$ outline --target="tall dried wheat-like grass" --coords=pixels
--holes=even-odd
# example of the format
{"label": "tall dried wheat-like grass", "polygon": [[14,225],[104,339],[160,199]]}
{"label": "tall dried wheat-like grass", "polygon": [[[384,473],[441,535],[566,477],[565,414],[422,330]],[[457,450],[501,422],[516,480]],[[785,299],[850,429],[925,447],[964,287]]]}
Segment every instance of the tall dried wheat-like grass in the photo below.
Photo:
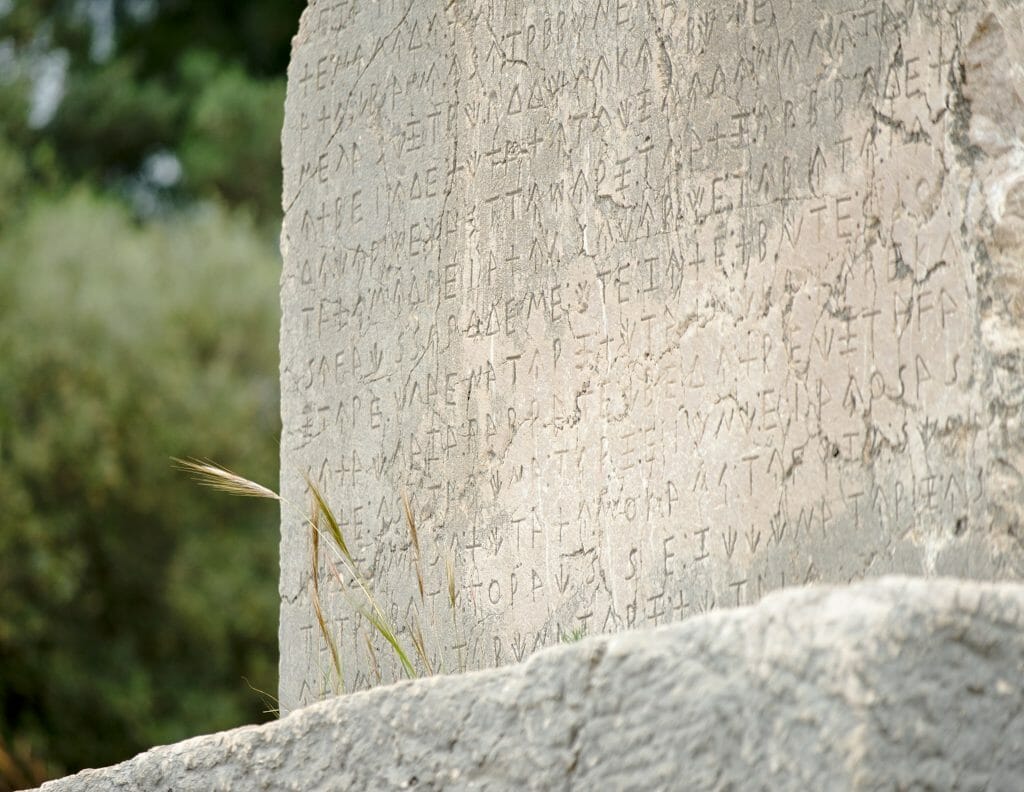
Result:
{"label": "tall dried wheat-like grass", "polygon": [[230,494],[243,497],[254,497],[282,501],[281,497],[277,493],[208,460],[172,458],[176,468],[190,474],[200,484]]}
{"label": "tall dried wheat-like grass", "polygon": [[[200,484],[235,496],[260,498],[278,501],[297,512],[311,531],[311,567],[310,597],[318,627],[331,655],[331,664],[337,688],[343,689],[343,665],[337,639],[330,632],[323,609],[320,590],[321,542],[326,540],[335,557],[326,559],[326,567],[338,584],[343,595],[389,646],[408,677],[415,678],[418,674],[410,656],[399,640],[396,632],[374,596],[345,539],[340,523],[321,490],[307,474],[304,478],[312,500],[308,512],[299,508],[272,490],[208,460],[174,458],[174,463],[177,468],[189,474]],[[402,501],[413,552],[414,569],[421,605],[425,604],[425,589],[418,529],[408,498],[403,493]],[[416,655],[428,675],[435,673],[419,621],[414,616],[413,623],[407,626]],[[454,625],[456,595],[453,562],[447,558],[446,570],[449,599]],[[376,653],[369,636],[365,636],[372,665],[379,682],[381,675]],[[361,601],[353,597],[338,561],[363,597]]]}

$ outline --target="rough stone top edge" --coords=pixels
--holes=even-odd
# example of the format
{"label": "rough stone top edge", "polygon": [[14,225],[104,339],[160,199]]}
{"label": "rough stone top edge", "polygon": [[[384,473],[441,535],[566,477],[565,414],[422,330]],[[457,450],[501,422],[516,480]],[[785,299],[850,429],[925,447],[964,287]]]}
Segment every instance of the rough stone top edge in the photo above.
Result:
{"label": "rough stone top edge", "polygon": [[[1018,633],[1024,609],[1024,584],[959,580],[889,577],[847,585],[791,587],[768,595],[756,604],[713,612],[668,625],[589,638],[537,652],[519,665],[410,681],[324,700],[293,712],[273,723],[247,726],[152,749],[116,766],[89,770],[44,784],[40,789],[49,792],[76,790],[143,788],[158,783],[169,788],[232,788],[242,779],[260,777],[262,787],[283,785],[281,774],[289,763],[305,769],[311,760],[301,756],[314,735],[333,748],[341,741],[378,740],[404,740],[405,722],[423,701],[461,701],[466,712],[472,713],[478,691],[482,709],[515,714],[511,721],[514,732],[532,705],[523,698],[547,702],[553,697],[574,708],[573,696],[582,696],[586,712],[591,682],[581,683],[603,659],[616,660],[628,668],[634,653],[642,666],[655,656],[662,664],[657,677],[673,676],[677,667],[728,665],[745,652],[744,643],[759,642],[762,660],[770,627],[779,623],[798,639],[781,650],[812,658],[819,649],[842,651],[842,646],[871,647],[910,644],[933,644],[931,633],[950,623],[962,631],[976,613],[984,621],[1009,626],[1011,636]],[[339,774],[347,779],[354,771],[336,754],[308,772],[321,775],[289,780],[287,786],[295,788]],[[456,739],[466,739],[466,721],[451,726],[426,719],[426,732],[456,730]],[[503,763],[501,735],[497,750],[479,761]],[[275,765],[266,758],[276,745],[287,758]],[[367,734],[353,736],[352,724],[367,725]],[[742,687],[746,669],[732,684]],[[558,743],[557,723],[551,738]]]}

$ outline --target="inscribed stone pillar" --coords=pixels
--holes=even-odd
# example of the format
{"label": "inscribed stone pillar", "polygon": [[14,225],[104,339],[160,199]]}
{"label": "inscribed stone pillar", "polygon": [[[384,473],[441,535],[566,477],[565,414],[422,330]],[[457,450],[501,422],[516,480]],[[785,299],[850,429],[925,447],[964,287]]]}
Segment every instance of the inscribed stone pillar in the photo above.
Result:
{"label": "inscribed stone pillar", "polygon": [[[515,661],[546,644],[753,602],[769,589],[815,581],[839,582],[891,572],[988,578],[1019,577],[1024,570],[1021,405],[1024,226],[1024,20],[1016,3],[945,0],[827,0],[815,4],[758,0],[312,0],[294,40],[286,103],[281,354],[283,494],[301,509],[308,503],[304,474],[318,482],[338,515],[357,566],[419,671],[459,671]],[[285,512],[281,548],[281,705],[284,712],[337,690],[362,688],[402,676],[396,657],[360,612],[366,601],[322,547],[314,586],[309,525]],[[312,606],[317,590],[325,625],[339,649],[340,676]],[[417,522],[419,551],[410,539],[403,496]]]}

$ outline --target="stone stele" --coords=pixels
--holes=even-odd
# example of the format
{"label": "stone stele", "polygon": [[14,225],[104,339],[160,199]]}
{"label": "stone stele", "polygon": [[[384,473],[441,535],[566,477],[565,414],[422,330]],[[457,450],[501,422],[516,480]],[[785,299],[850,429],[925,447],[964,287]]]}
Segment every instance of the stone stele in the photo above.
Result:
{"label": "stone stele", "polygon": [[[826,0],[821,2],[625,0],[312,0],[293,43],[283,137],[282,492],[289,502],[282,524],[280,699],[284,712],[340,689],[360,689],[402,676],[396,656],[365,617],[367,600],[325,540],[314,565],[305,476],[318,483],[337,516],[361,576],[418,670],[455,671],[501,665],[571,636],[609,632],[755,601],[770,589],[813,581],[841,582],[893,572],[1000,579],[1024,573],[1024,440],[1021,435],[1024,292],[1024,16],[1018,3],[966,0]],[[417,524],[417,544],[406,523],[405,498]]]}

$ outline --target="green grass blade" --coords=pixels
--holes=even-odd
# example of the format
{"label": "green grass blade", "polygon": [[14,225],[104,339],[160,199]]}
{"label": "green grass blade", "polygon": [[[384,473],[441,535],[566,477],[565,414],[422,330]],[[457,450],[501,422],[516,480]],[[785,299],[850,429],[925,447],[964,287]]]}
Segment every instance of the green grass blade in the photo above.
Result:
{"label": "green grass blade", "polygon": [[320,632],[330,652],[338,687],[342,688],[344,684],[340,655],[337,645],[327,626],[323,613],[320,595],[319,577],[320,573],[320,560],[319,543],[320,539],[319,518],[319,512],[314,509],[310,522],[311,529],[312,575],[312,604]]}
{"label": "green grass blade", "polygon": [[350,563],[355,563],[342,534],[339,522],[328,504],[321,491],[307,474],[305,480],[315,500],[319,510],[327,522],[330,534],[337,546],[344,556]]}
{"label": "green grass blade", "polygon": [[405,651],[400,644],[392,631],[376,614],[371,611],[363,609],[363,615],[392,648],[404,669],[406,674],[410,679],[414,679],[418,677],[414,667]]}

